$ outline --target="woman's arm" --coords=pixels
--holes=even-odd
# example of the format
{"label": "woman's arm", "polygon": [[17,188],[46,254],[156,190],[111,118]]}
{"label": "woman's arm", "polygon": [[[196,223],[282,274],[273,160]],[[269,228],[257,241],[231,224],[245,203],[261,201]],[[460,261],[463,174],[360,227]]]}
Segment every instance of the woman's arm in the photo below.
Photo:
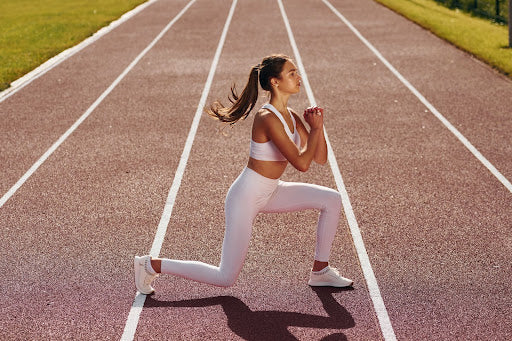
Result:
{"label": "woman's arm", "polygon": [[275,115],[268,114],[261,117],[267,135],[280,151],[285,158],[298,170],[304,172],[308,170],[311,163],[314,159],[318,145],[323,139],[323,131],[322,115],[307,115],[305,118],[307,123],[311,126],[311,130],[308,134],[306,148],[299,149],[287,135],[281,122]]}
{"label": "woman's arm", "polygon": [[[316,150],[315,159],[314,159],[316,163],[324,165],[327,161],[327,145],[325,140],[324,131],[324,127],[322,124],[322,131],[321,140]],[[319,107],[315,107],[312,114],[318,114],[322,116],[322,121],[323,123],[324,113],[324,109]]]}
{"label": "woman's arm", "polygon": [[[324,165],[327,161],[327,145],[325,140],[324,131],[322,125],[321,133],[321,137],[316,149],[313,160],[317,163]],[[301,138],[301,148],[307,145],[309,138],[309,132],[300,119],[297,114],[292,111],[292,115],[293,114],[297,123],[297,129]],[[319,108],[322,118],[323,122],[323,109]],[[305,116],[306,114],[308,109],[305,109]]]}

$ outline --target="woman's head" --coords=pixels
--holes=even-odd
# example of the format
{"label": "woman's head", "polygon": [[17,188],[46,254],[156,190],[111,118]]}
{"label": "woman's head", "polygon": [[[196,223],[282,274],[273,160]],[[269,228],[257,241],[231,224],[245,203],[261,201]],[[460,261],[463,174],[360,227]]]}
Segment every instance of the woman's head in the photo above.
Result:
{"label": "woman's head", "polygon": [[[269,77],[267,83],[271,86],[271,90],[268,90],[274,95],[278,94],[276,93],[287,95],[298,93],[300,90],[301,78],[299,74],[296,65],[287,56],[283,63],[281,59],[276,67],[275,69],[275,73]],[[260,85],[262,80],[261,71],[260,72]]]}
{"label": "woman's head", "polygon": [[259,81],[260,85],[264,90],[272,92],[272,78],[281,79],[281,73],[286,62],[292,60],[287,56],[279,54],[277,55],[272,55],[265,57],[259,65]]}
{"label": "woman's head", "polygon": [[295,85],[296,91],[292,90],[291,93],[298,92],[300,82],[300,78],[296,71],[296,67],[288,56],[280,54],[266,56],[260,64],[255,65],[251,69],[248,81],[240,96],[238,96],[234,85],[231,89],[231,96],[229,99],[233,106],[229,107],[225,107],[218,101],[214,102],[207,111],[209,115],[223,122],[235,123],[242,118],[245,119],[253,108],[257,101],[258,97],[258,82],[263,89],[272,93],[278,88],[280,83],[286,86],[286,90]]}

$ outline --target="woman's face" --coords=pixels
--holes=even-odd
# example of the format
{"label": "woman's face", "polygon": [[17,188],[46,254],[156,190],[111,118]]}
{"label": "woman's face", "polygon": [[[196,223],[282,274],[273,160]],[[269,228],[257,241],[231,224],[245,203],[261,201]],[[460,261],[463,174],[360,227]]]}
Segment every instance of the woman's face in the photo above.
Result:
{"label": "woman's face", "polygon": [[280,74],[280,78],[273,79],[277,85],[277,90],[287,93],[292,94],[298,93],[300,90],[301,78],[298,72],[297,68],[294,63],[288,60],[283,66],[282,72]]}

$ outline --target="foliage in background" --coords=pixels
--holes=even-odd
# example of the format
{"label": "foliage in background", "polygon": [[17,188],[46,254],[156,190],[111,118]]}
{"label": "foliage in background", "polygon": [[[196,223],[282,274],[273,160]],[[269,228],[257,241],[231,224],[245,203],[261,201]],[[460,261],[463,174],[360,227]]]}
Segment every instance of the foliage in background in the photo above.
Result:
{"label": "foliage in background", "polygon": [[507,75],[512,76],[512,49],[508,47],[508,30],[507,26],[489,21],[485,19],[474,17],[459,10],[452,10],[438,4],[433,0],[375,0],[429,30],[438,36],[450,42],[456,46],[470,53],[494,67]]}
{"label": "foliage in background", "polygon": [[502,23],[508,23],[508,0],[434,0],[452,9],[458,8],[478,16],[494,20],[494,21]]}
{"label": "foliage in background", "polygon": [[77,44],[100,29],[146,0],[4,0],[0,0],[0,91],[6,89],[10,83],[64,50]]}

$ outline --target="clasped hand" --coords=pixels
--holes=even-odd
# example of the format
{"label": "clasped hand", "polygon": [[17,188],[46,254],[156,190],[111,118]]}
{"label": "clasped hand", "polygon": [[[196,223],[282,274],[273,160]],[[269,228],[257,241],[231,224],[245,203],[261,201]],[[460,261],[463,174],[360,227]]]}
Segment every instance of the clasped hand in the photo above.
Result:
{"label": "clasped hand", "polygon": [[317,106],[313,107],[309,107],[305,109],[304,114],[304,118],[306,122],[310,125],[311,129],[321,129],[323,125],[323,113],[324,109]]}

